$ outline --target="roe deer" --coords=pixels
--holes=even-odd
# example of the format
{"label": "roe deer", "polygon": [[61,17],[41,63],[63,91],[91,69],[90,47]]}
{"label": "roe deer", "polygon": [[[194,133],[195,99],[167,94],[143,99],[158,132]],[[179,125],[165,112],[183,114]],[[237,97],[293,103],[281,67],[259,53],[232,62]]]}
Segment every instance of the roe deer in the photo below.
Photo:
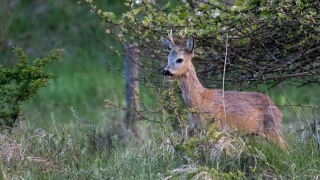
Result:
{"label": "roe deer", "polygon": [[255,92],[224,91],[224,100],[223,97],[223,90],[219,89],[207,89],[202,86],[196,74],[195,69],[192,63],[192,59],[194,54],[194,40],[192,36],[176,45],[170,31],[169,38],[161,37],[162,42],[170,51],[167,65],[163,71],[163,76],[171,76],[176,78],[182,93],[183,98],[188,107],[196,109],[197,113],[192,113],[191,124],[194,126],[200,128],[206,123],[205,116],[212,118],[214,125],[225,129],[235,129],[249,135],[258,135],[265,138],[270,142],[277,144],[283,149],[285,148],[285,142],[281,134],[281,126],[282,114],[278,108],[267,95]]}

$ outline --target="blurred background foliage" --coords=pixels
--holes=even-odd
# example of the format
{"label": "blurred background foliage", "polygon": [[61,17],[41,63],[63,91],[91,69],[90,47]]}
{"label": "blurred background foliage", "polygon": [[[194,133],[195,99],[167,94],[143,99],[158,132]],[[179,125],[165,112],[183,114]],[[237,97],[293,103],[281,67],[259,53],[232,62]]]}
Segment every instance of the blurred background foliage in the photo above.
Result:
{"label": "blurred background foliage", "polygon": [[[107,68],[107,63],[122,69],[122,58],[105,48],[102,43],[112,44],[116,47],[121,48],[118,42],[105,35],[104,30],[104,26],[99,19],[92,14],[89,9],[83,6],[79,6],[77,1],[51,0],[32,0],[28,1],[14,0],[1,0],[0,22],[1,26],[0,41],[0,59],[3,66],[10,67],[14,66],[16,60],[12,52],[12,47],[18,46],[25,50],[27,55],[31,58],[45,56],[51,49],[64,48],[63,61],[49,66],[46,70],[56,75],[56,78],[50,81],[48,86],[32,99],[24,104],[24,111],[29,119],[33,119],[31,123],[38,127],[50,127],[53,115],[58,122],[64,122],[72,119],[72,113],[69,108],[72,106],[80,115],[85,117],[92,121],[96,121],[105,118],[103,107],[104,98],[108,97],[120,102],[122,101],[124,85],[121,74],[116,74]],[[108,9],[117,9],[120,14],[123,10],[122,2],[117,0],[112,0],[100,2],[101,7]]]}

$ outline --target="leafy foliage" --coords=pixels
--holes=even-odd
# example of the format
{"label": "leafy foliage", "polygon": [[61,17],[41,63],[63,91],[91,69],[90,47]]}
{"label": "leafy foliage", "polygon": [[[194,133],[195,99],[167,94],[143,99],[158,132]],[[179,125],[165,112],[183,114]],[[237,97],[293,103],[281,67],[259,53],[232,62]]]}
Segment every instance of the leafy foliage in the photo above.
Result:
{"label": "leafy foliage", "polygon": [[107,25],[106,33],[110,33],[121,42],[131,42],[138,47],[137,51],[141,58],[141,66],[148,78],[143,78],[156,83],[160,80],[155,75],[158,75],[165,59],[166,53],[163,47],[159,46],[160,35],[166,35],[172,29],[176,37],[190,35],[195,37],[197,47],[195,61],[201,80],[209,87],[222,87],[221,78],[225,57],[227,56],[226,85],[230,88],[246,89],[259,84],[266,84],[272,87],[277,84],[288,80],[296,82],[296,86],[320,82],[319,46],[320,42],[320,23],[319,1],[261,1],[251,0],[235,1],[234,4],[229,4],[224,1],[168,1],[167,3],[151,1],[136,1],[128,0],[125,4],[129,10],[118,17],[115,12],[107,12],[94,5],[93,1],[83,0]]}
{"label": "leafy foliage", "polygon": [[54,78],[53,74],[44,72],[44,67],[50,63],[60,60],[63,49],[59,49],[51,52],[46,57],[42,58],[38,58],[30,62],[28,57],[25,54],[23,50],[19,48],[15,48],[14,51],[18,56],[19,59],[16,65],[16,68],[7,68],[0,65],[0,104],[1,107],[0,112],[0,127],[13,127],[17,120],[21,111],[20,104],[24,101],[35,95],[41,87],[45,87],[50,79]]}

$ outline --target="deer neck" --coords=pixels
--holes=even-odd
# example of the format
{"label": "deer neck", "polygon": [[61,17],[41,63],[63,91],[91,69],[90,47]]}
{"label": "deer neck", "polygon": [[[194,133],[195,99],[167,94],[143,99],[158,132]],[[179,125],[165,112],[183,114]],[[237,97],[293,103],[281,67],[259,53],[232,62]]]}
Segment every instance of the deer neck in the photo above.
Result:
{"label": "deer neck", "polygon": [[198,108],[201,99],[205,90],[205,89],[200,82],[196,74],[194,66],[191,63],[191,66],[187,69],[186,73],[178,78],[178,82],[181,90],[182,92],[183,98],[188,107],[193,108]]}

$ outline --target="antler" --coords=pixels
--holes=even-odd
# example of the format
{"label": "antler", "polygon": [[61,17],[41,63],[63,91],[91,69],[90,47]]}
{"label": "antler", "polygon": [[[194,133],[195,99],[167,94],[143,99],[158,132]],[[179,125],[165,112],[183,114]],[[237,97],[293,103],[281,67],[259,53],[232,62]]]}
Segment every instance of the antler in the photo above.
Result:
{"label": "antler", "polygon": [[180,33],[179,33],[182,38],[184,39],[187,35],[187,28],[185,28],[184,31],[180,31]]}
{"label": "antler", "polygon": [[172,29],[171,29],[169,34],[168,35],[169,39],[174,46],[175,44],[173,39],[172,30]]}

